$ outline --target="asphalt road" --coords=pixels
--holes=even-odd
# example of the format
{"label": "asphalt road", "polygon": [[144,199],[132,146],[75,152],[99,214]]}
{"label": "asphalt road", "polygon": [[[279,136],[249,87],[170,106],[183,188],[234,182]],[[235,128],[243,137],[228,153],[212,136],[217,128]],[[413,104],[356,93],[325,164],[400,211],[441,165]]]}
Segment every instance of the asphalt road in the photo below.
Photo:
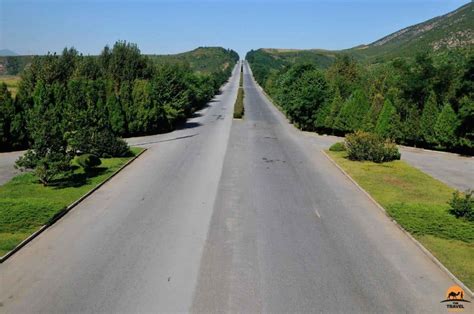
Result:
{"label": "asphalt road", "polygon": [[232,106],[236,96],[238,77],[237,71],[219,97],[181,129],[170,134],[131,139],[132,143],[150,148],[147,152],[52,227],[0,266],[0,313],[121,312],[337,312],[353,313],[362,312],[446,312],[441,302],[452,281],[433,263],[384,215],[308,141],[307,137],[287,123],[256,86],[245,65],[245,120],[232,122]]}
{"label": "asphalt road", "polygon": [[143,138],[129,139],[133,143],[150,148],[144,154],[53,226],[0,266],[0,313],[59,313],[100,312],[104,313],[163,312],[179,312],[188,311],[191,305],[196,284],[204,245],[206,240],[232,123],[233,106],[236,96],[239,78],[237,66],[234,74],[219,96],[180,129],[171,133]]}
{"label": "asphalt road", "polygon": [[21,156],[22,156],[25,151],[13,151],[15,152],[10,152],[0,153],[0,185],[1,185],[9,181],[11,178],[20,173],[20,171],[14,167],[15,161]]}
{"label": "asphalt road", "polygon": [[247,73],[244,78],[245,94],[245,119],[233,123],[229,143],[200,272],[192,309],[197,312],[302,312],[367,313],[446,312],[440,302],[447,288],[454,283],[430,260],[377,208],[322,155],[319,148],[308,144],[308,138],[286,122],[284,118],[268,101]]}

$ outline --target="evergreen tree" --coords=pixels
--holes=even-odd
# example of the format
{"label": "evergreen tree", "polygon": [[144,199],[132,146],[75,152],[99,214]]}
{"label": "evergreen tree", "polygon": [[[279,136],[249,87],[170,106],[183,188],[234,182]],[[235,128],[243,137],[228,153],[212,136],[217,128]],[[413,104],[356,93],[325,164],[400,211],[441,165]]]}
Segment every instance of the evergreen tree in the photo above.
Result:
{"label": "evergreen tree", "polygon": [[394,140],[400,137],[400,120],[395,108],[392,104],[390,100],[386,99],[377,121],[377,123],[375,128],[375,132],[383,138],[389,138]]}
{"label": "evergreen tree", "polygon": [[122,135],[125,134],[126,128],[125,116],[120,103],[119,99],[113,94],[108,97],[106,105],[109,116],[110,125],[113,132],[118,135]]}
{"label": "evergreen tree", "polygon": [[364,118],[363,127],[364,131],[373,131],[377,123],[379,116],[380,113],[384,105],[384,98],[380,93],[376,93],[378,94],[375,94],[372,100],[372,104],[369,110]]}
{"label": "evergreen tree", "polygon": [[458,113],[460,122],[460,124],[457,130],[457,136],[459,139],[459,144],[462,149],[467,152],[471,151],[471,154],[474,148],[474,97],[470,98],[465,96],[459,101],[459,109]]}
{"label": "evergreen tree", "polygon": [[339,113],[343,105],[344,101],[342,98],[338,88],[336,88],[335,91],[334,96],[330,105],[330,108],[329,113],[324,122],[324,126],[327,128],[334,128],[334,124]]}
{"label": "evergreen tree", "polygon": [[36,87],[33,95],[34,103],[33,107],[29,112],[27,123],[28,130],[32,141],[30,150],[16,162],[20,168],[26,168],[35,169],[35,173],[44,185],[49,185],[56,176],[67,174],[71,169],[70,163],[72,155],[64,138],[64,127],[62,119],[62,107],[56,105],[55,96],[62,87],[57,83],[50,85],[46,85],[40,81]]}
{"label": "evergreen tree", "polygon": [[326,121],[331,112],[331,102],[327,101],[317,110],[316,115],[314,122],[314,127],[317,129],[326,129]]}
{"label": "evergreen tree", "polygon": [[362,127],[364,117],[369,109],[369,105],[365,94],[362,90],[358,89],[349,98],[344,104],[338,116],[334,125],[335,129],[345,132],[360,130]]}
{"label": "evergreen tree", "polygon": [[11,122],[14,117],[14,112],[13,101],[5,83],[0,83],[0,151],[6,150],[6,149],[10,148],[12,144],[12,140],[10,132],[10,128]]}
{"label": "evergreen tree", "polygon": [[426,143],[430,144],[434,144],[437,142],[434,127],[436,123],[439,113],[438,105],[435,93],[432,91],[429,96],[427,101],[424,106],[420,121],[420,128],[422,136]]}
{"label": "evergreen tree", "polygon": [[402,137],[404,141],[410,144],[415,145],[423,141],[423,137],[421,133],[421,128],[420,124],[421,114],[416,105],[414,104],[406,103],[406,114],[405,119],[401,123],[401,129]]}
{"label": "evergreen tree", "polygon": [[459,124],[456,114],[449,103],[446,103],[438,117],[434,128],[437,142],[441,147],[451,148],[456,146],[456,141],[457,139],[456,134],[456,130]]}

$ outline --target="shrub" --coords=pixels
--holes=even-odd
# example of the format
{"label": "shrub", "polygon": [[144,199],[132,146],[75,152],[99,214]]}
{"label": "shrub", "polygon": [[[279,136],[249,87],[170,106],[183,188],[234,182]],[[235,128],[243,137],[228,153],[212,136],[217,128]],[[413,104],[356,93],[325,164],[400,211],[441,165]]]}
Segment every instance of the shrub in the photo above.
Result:
{"label": "shrub", "polygon": [[98,166],[102,163],[101,162],[100,158],[95,155],[91,154],[84,154],[82,155],[81,155],[76,158],[76,162],[86,171]]}
{"label": "shrub", "polygon": [[348,154],[348,158],[352,160],[362,161],[385,162],[400,159],[400,154],[396,145],[392,141],[387,141],[375,134],[361,131],[355,131],[357,132],[347,135],[346,138],[345,144]]}
{"label": "shrub", "polygon": [[99,134],[91,139],[91,148],[87,152],[104,158],[117,157],[124,157],[131,156],[131,152],[129,147],[127,143],[123,139],[115,137],[113,133],[109,131],[104,131]]}
{"label": "shrub", "polygon": [[474,221],[474,199],[472,198],[473,190],[469,190],[465,192],[464,198],[460,195],[459,191],[454,192],[452,199],[448,203],[450,206],[449,212],[457,218],[465,218],[470,221]]}
{"label": "shrub", "polygon": [[346,151],[346,147],[344,142],[338,142],[334,144],[328,149],[331,151]]}
{"label": "shrub", "polygon": [[21,169],[22,171],[26,169],[33,169],[40,182],[45,186],[50,185],[57,177],[69,175],[72,169],[70,164],[71,156],[62,152],[52,151],[47,152],[42,156],[35,151],[30,149],[16,161],[15,167]]}

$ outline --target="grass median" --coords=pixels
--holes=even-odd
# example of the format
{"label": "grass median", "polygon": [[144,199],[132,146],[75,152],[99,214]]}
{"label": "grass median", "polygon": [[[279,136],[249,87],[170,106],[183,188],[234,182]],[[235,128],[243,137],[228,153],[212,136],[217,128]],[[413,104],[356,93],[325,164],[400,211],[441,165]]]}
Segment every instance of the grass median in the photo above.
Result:
{"label": "grass median", "polygon": [[472,263],[474,259],[474,223],[463,219],[456,218],[448,212],[449,206],[447,202],[451,199],[454,189],[402,161],[397,161],[382,163],[352,161],[346,158],[346,152],[337,152],[327,151],[328,155],[340,166],[363,188],[378,202],[386,209],[387,213],[397,221],[403,228],[409,232],[419,241],[453,273],[469,287],[474,289],[474,268]]}
{"label": "grass median", "polygon": [[44,186],[38,182],[38,179],[31,173],[20,174],[4,185],[0,186],[0,256],[2,256],[12,249],[22,241],[41,227],[46,224],[69,205],[111,176],[122,166],[129,160],[141,152],[143,148],[130,148],[134,156],[119,158],[107,158],[101,159],[102,163],[93,173],[86,174],[81,168],[77,168],[74,172],[73,179],[54,186]]}
{"label": "grass median", "polygon": [[237,96],[236,101],[234,105],[234,112],[233,117],[236,119],[242,119],[244,114],[244,99],[243,78],[243,66],[241,66],[240,76],[239,83],[239,87]]}

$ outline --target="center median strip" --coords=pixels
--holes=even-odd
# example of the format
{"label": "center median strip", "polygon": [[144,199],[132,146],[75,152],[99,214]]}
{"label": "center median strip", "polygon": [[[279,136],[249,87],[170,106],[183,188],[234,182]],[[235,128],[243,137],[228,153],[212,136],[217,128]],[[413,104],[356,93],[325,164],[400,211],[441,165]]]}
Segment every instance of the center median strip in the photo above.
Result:
{"label": "center median strip", "polygon": [[[45,224],[40,227],[40,228],[33,232],[19,243],[15,245],[13,249],[10,250],[2,256],[0,258],[0,263],[2,263],[12,256],[27,244],[59,220],[70,211],[88,197],[119,173],[144,153],[147,149],[142,147],[134,156],[129,159],[104,179],[76,200],[71,203],[67,206],[52,215]],[[14,232],[1,232],[0,235],[1,237]],[[24,231],[19,234],[24,234],[30,232]]]}

